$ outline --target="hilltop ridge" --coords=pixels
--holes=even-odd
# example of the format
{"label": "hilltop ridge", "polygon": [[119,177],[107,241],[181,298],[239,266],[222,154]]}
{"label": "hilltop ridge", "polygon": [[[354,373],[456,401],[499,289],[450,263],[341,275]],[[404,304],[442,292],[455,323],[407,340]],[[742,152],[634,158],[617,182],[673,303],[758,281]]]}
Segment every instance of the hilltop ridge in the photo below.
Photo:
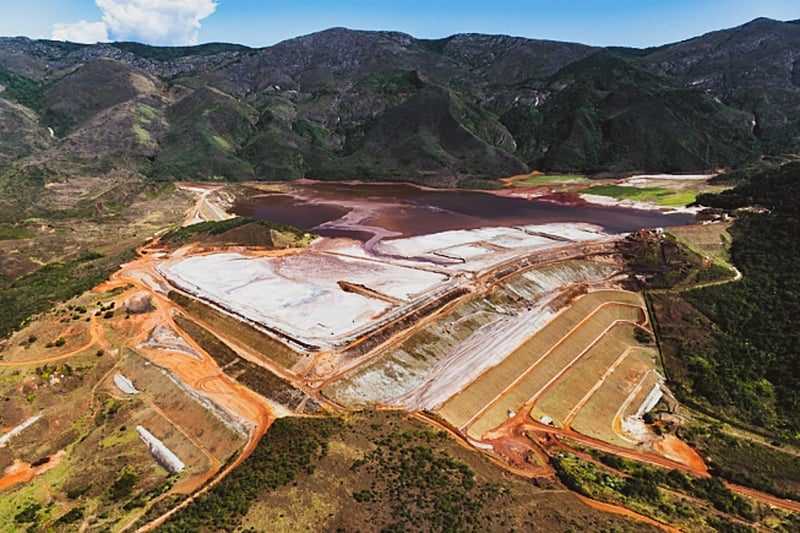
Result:
{"label": "hilltop ridge", "polygon": [[4,180],[48,182],[72,175],[101,175],[115,169],[153,180],[196,179],[395,179],[447,186],[533,170],[570,170],[584,172],[680,172],[732,167],[755,160],[762,155],[797,151],[800,128],[800,25],[760,18],[742,26],[651,49],[600,48],[577,44],[495,35],[459,34],[436,40],[417,39],[404,33],[329,29],[258,49],[220,42],[187,47],[154,47],[131,42],[89,45],[22,38],[0,38],[0,106],[7,126],[21,135],[0,135]]}

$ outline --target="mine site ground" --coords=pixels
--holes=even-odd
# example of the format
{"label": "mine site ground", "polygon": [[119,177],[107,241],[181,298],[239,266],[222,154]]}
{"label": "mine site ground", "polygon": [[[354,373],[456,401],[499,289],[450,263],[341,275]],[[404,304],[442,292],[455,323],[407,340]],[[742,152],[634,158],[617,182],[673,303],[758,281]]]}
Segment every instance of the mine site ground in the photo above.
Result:
{"label": "mine site ground", "polygon": [[[664,383],[646,307],[640,294],[627,290],[629,278],[616,244],[626,237],[587,223],[549,223],[461,229],[404,237],[376,230],[367,217],[344,217],[333,224],[341,230],[373,230],[366,244],[347,238],[320,238],[305,248],[271,250],[189,244],[170,248],[155,238],[106,282],[27,325],[12,337],[0,361],[0,390],[5,397],[0,444],[2,507],[14,508],[51,498],[51,486],[74,498],[56,499],[55,505],[65,512],[75,507],[75,497],[94,503],[92,528],[151,530],[220,480],[249,455],[277,416],[309,416],[374,408],[408,411],[518,476],[556,478],[549,459],[572,443],[701,477],[709,475],[703,459],[673,433],[656,434],[642,419],[654,406],[681,412]],[[196,198],[183,223],[226,219],[233,199],[222,186],[182,184]],[[111,492],[112,513],[100,513],[101,501],[109,502],[107,486],[143,495],[137,505],[121,505]],[[799,504],[728,484],[736,492],[793,512],[800,511]],[[699,235],[697,246],[712,250],[721,233],[692,226],[677,231]],[[591,505],[663,526],[660,522],[615,505],[585,499]],[[148,510],[172,497],[178,502],[154,520],[140,520]],[[14,526],[7,511],[1,529]]]}

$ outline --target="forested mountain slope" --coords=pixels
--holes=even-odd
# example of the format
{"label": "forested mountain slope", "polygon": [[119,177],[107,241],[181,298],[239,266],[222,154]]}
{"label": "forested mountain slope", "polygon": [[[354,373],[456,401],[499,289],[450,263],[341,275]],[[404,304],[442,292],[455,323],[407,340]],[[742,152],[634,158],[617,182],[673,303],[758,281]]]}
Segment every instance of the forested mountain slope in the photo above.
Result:
{"label": "forested mountain slope", "polygon": [[[759,19],[742,26],[655,49],[594,48],[578,44],[470,34],[424,41],[401,33],[354,31],[336,28],[258,49],[226,44],[168,48],[129,43],[87,45],[20,38],[0,38],[0,149],[4,179],[51,181],[71,175],[100,175],[120,168],[153,179],[290,179],[305,176],[321,179],[390,178],[453,186],[466,179],[491,178],[530,170],[625,171],[693,171],[735,166],[764,154],[797,151],[800,116],[800,24]],[[12,128],[21,135],[2,134]]]}

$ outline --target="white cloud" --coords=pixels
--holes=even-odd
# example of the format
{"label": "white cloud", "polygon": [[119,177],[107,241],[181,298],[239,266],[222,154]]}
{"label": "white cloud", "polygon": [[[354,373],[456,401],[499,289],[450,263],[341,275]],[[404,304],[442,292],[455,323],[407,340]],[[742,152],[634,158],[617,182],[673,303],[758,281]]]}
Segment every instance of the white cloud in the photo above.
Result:
{"label": "white cloud", "polygon": [[179,45],[196,44],[202,20],[214,13],[218,5],[217,0],[94,0],[102,12],[102,21],[96,22],[58,23],[53,25],[52,39],[89,43],[111,39],[119,41],[131,40],[160,45]]}
{"label": "white cloud", "polygon": [[201,27],[200,21],[213,14],[218,5],[216,0],[94,0],[103,13],[102,19],[110,36],[116,40],[135,40],[155,44],[195,44],[198,40],[198,33]]}
{"label": "white cloud", "polygon": [[105,22],[89,22],[83,20],[73,23],[55,23],[52,28],[51,38],[55,40],[68,41],[93,44],[97,42],[108,41],[108,35]]}

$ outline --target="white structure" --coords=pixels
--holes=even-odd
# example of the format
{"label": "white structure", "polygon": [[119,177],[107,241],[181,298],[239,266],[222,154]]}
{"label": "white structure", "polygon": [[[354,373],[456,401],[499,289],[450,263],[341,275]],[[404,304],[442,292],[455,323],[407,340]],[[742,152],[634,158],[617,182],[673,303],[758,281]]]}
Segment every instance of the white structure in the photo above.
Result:
{"label": "white structure", "polygon": [[140,425],[135,428],[140,436],[148,446],[151,454],[159,464],[171,473],[177,473],[185,470],[185,464],[165,445],[142,426]]}

